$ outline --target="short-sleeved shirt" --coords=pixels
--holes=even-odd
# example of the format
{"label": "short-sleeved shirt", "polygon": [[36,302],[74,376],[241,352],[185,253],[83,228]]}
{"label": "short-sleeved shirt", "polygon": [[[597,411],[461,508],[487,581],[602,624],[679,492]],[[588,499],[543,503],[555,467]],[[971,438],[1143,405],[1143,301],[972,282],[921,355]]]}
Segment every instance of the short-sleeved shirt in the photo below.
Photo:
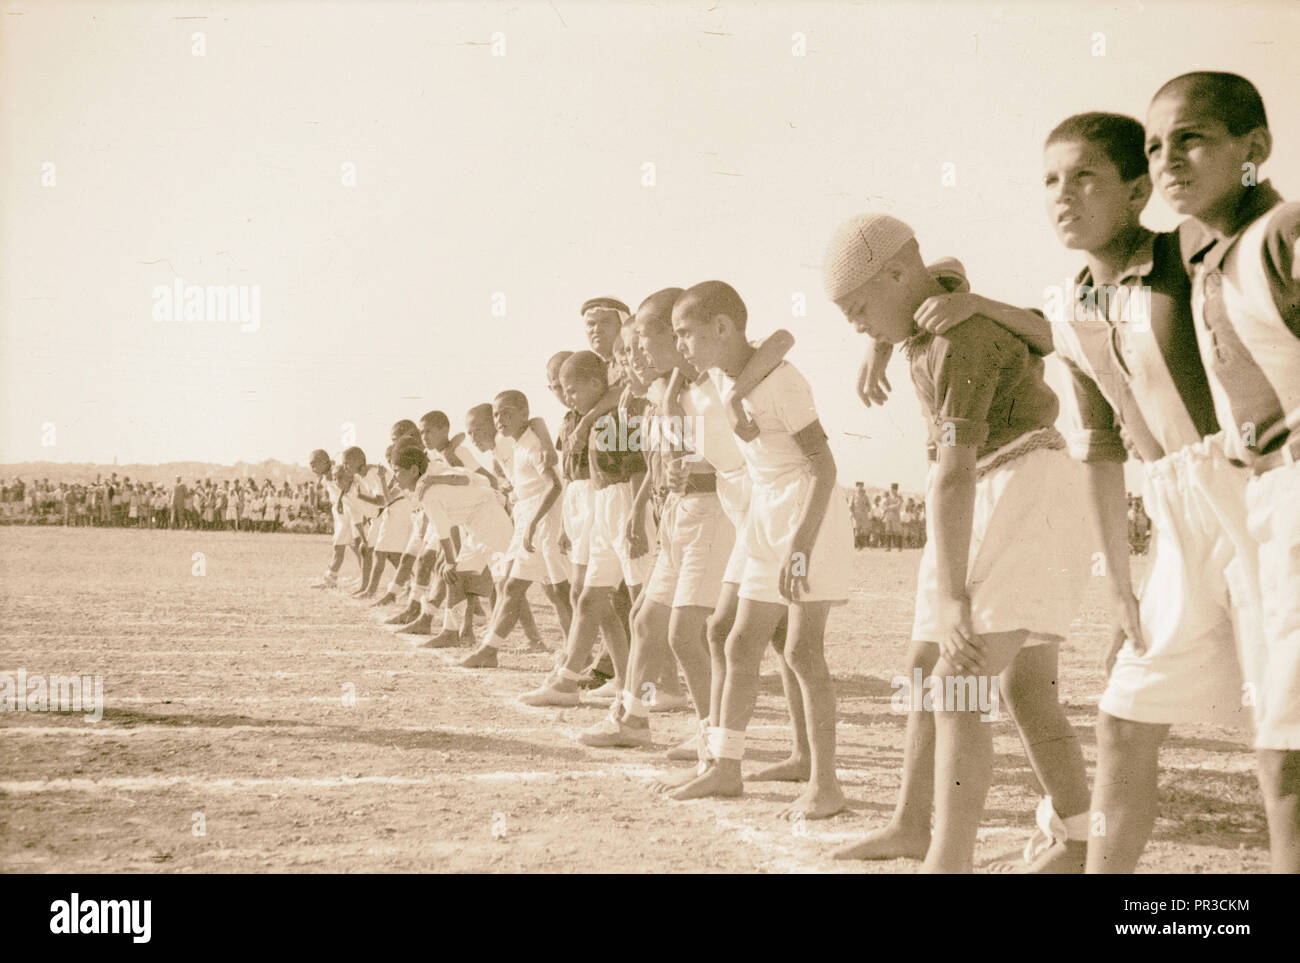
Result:
{"label": "short-sleeved shirt", "polygon": [[1191,308],[1191,285],[1182,259],[1179,232],[1157,234],[1144,230],[1129,262],[1110,287],[1099,289],[1087,267],[1076,277],[1074,302],[1053,329],[1054,348],[1069,372],[1074,403],[1069,449],[1082,461],[1124,461],[1127,445],[1140,460],[1152,462],[1218,431],[1208,381],[1197,350]]}
{"label": "short-sleeved shirt", "polygon": [[1286,203],[1267,181],[1247,191],[1223,237],[1204,230],[1187,236],[1183,248],[1192,276],[1192,308],[1200,353],[1207,374],[1218,420],[1224,428],[1227,455],[1248,464],[1287,439],[1286,416],[1300,410],[1300,203]]}
{"label": "short-sleeved shirt", "polygon": [[[795,436],[819,419],[811,387],[796,367],[784,360],[742,400],[742,407],[759,430],[758,436],[751,441],[737,440],[738,448],[744,459],[755,486],[780,486],[796,479],[798,474],[810,470],[810,462]],[[733,378],[715,368],[709,374],[720,397],[725,397],[734,385]]]}
{"label": "short-sleeved shirt", "polygon": [[717,493],[722,504],[733,517],[738,517],[746,510],[748,501],[748,467],[723,406],[722,397],[712,377],[704,377],[692,384],[682,393],[681,402],[684,413],[692,419],[695,449],[714,469],[717,475]]}
{"label": "short-sleeved shirt", "polygon": [[626,390],[617,409],[596,419],[591,430],[588,446],[591,479],[597,489],[629,480],[635,475],[645,473],[647,468],[643,450],[645,442],[643,424],[647,403],[645,399],[632,396]]}
{"label": "short-sleeved shirt", "polygon": [[500,435],[494,453],[498,462],[506,473],[517,499],[521,501],[544,494],[551,485],[551,476],[547,468],[546,455],[540,440],[529,425],[516,440]]}
{"label": "short-sleeved shirt", "polygon": [[1029,350],[1025,342],[986,316],[977,314],[942,335],[916,335],[908,344],[912,380],[928,419],[929,440],[937,445],[975,446],[979,457],[984,457],[1030,431],[1053,426],[1059,409],[1058,399],[1044,380],[1043,359]]}
{"label": "short-sleeved shirt", "polygon": [[577,411],[567,410],[563,418],[556,442],[556,447],[561,455],[562,478],[566,482],[586,480],[590,479],[589,450],[590,435],[579,437],[576,429],[582,417]]}

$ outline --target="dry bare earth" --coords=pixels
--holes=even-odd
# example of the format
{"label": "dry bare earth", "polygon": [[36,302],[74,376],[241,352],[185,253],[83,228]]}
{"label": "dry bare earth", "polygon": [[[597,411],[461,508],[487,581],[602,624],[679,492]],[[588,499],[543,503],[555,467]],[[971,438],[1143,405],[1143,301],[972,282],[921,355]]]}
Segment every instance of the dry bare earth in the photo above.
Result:
{"label": "dry bare earth", "polygon": [[[832,614],[827,649],[840,703],[840,768],[853,813],[800,827],[778,821],[776,811],[798,794],[793,784],[751,784],[742,800],[671,803],[651,793],[646,780],[662,766],[662,750],[690,732],[686,713],[654,716],[657,750],[591,750],[572,738],[603,709],[539,710],[518,705],[514,697],[540,680],[547,657],[507,652],[498,671],[465,672],[449,666],[450,655],[414,650],[343,596],[305,587],[328,559],[328,538],[312,536],[7,528],[0,531],[0,673],[103,675],[106,708],[101,723],[56,713],[0,713],[0,867],[9,872],[484,871],[791,871],[910,872],[916,863],[844,864],[829,860],[830,851],[886,819],[898,785],[904,717],[890,709],[891,679],[901,671],[918,553],[857,553],[852,603]],[[1241,733],[1200,725],[1175,732],[1164,754],[1159,824],[1142,868],[1162,872],[1261,872],[1266,866],[1266,833],[1250,754]],[[1036,787],[1012,724],[996,723],[996,772],[976,858],[981,864],[1021,843],[1031,829]],[[1064,655],[1063,696],[1091,763],[1105,613],[1095,584]],[[769,654],[752,735],[751,764],[783,758],[789,741],[778,678]],[[534,606],[552,643],[558,639],[554,618],[535,591]],[[193,575],[195,552],[203,552],[206,575]],[[356,706],[342,704],[350,685]],[[200,812],[206,834],[194,834]]]}

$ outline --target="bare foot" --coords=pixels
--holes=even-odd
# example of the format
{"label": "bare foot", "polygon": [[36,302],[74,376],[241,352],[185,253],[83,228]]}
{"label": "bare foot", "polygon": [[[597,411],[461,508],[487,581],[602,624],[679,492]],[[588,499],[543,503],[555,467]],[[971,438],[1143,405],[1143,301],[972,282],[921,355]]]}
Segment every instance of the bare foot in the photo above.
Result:
{"label": "bare foot", "polygon": [[494,668],[498,667],[497,650],[491,646],[484,645],[476,649],[457,664],[460,668]]}
{"label": "bare foot", "polygon": [[418,602],[408,606],[400,612],[392,616],[385,620],[385,624],[390,625],[404,625],[419,616],[420,612],[420,608]]}
{"label": "bare foot", "polygon": [[872,832],[859,842],[835,851],[833,858],[839,860],[884,860],[901,858],[924,859],[931,843],[929,830],[919,831],[905,830],[892,822],[885,827]]}
{"label": "bare foot", "polygon": [[375,602],[372,607],[376,608],[386,606],[395,602],[396,598],[394,594],[390,593],[387,593]]}
{"label": "bare foot", "polygon": [[444,629],[442,632],[417,646],[419,648],[426,648],[431,649],[456,647],[466,644],[464,640],[454,631]]}
{"label": "bare foot", "polygon": [[709,767],[705,772],[676,790],[670,793],[671,798],[681,801],[709,797],[740,797],[743,792],[743,782],[737,768],[725,773],[721,766],[716,764]]}
{"label": "bare foot", "polygon": [[427,635],[432,632],[432,616],[428,614],[420,615],[415,621],[405,625],[399,626],[396,631],[400,634]]}
{"label": "bare foot", "polygon": [[779,818],[792,819],[827,819],[847,810],[847,803],[838,785],[834,783],[831,787],[823,789],[811,786],[789,806],[780,812]]}
{"label": "bare foot", "polygon": [[776,781],[807,782],[810,776],[811,764],[807,758],[796,755],[792,755],[782,762],[766,767],[749,777],[747,781],[756,782]]}
{"label": "bare foot", "polygon": [[544,644],[540,638],[535,639],[528,639],[526,645],[521,651],[530,654],[542,654],[552,651]]}
{"label": "bare foot", "polygon": [[658,776],[652,785],[653,790],[660,793],[665,793],[681,787],[694,780],[699,775],[698,768],[693,766]]}

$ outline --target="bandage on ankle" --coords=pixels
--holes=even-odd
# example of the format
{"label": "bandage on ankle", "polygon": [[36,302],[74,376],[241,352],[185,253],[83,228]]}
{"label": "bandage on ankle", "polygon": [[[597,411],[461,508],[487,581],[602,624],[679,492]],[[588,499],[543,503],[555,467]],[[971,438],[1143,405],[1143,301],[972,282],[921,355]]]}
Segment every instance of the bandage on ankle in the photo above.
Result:
{"label": "bandage on ankle", "polygon": [[582,675],[569,669],[562,665],[556,666],[556,671],[558,678],[572,682],[577,682],[582,679]]}
{"label": "bandage on ankle", "polygon": [[629,715],[641,718],[648,718],[650,713],[648,707],[643,700],[630,690],[624,689],[622,692],[622,699],[623,705]]}
{"label": "bandage on ankle", "polygon": [[710,729],[708,735],[708,750],[713,758],[721,760],[743,760],[745,737],[745,731],[727,730],[719,727]]}

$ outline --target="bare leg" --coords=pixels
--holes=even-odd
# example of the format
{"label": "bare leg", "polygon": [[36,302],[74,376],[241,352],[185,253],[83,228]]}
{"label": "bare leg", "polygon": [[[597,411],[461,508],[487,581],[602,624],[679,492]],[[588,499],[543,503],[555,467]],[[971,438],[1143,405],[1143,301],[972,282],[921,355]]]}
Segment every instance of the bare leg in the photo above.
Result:
{"label": "bare leg", "polygon": [[780,657],[779,666],[783,690],[787,703],[795,745],[790,756],[781,762],[764,768],[753,775],[748,781],[808,781],[811,770],[811,751],[805,717],[805,708],[803,696],[797,676],[786,659],[785,645],[788,623],[788,616],[779,623],[772,639],[773,647]]}
{"label": "bare leg", "polygon": [[[1088,782],[1082,753],[1077,737],[1059,703],[1058,643],[1049,643],[1021,649],[1002,674],[999,685],[1002,696],[1019,730],[1023,744],[1033,769],[1059,816],[1064,819],[1087,814],[1089,803]],[[1064,874],[1083,874],[1086,859],[1087,837],[1057,841],[1036,859],[1030,870],[1035,873]]]}
{"label": "bare leg", "polygon": [[1270,835],[1272,873],[1300,874],[1300,751],[1292,750],[1258,749],[1257,754],[1260,787],[1263,794]]}
{"label": "bare leg", "polygon": [[836,705],[832,680],[824,656],[824,640],[825,624],[831,607],[829,602],[809,602],[790,605],[789,637],[785,645],[785,661],[794,671],[802,697],[803,713],[798,728],[806,732],[806,739],[811,751],[811,777],[807,790],[783,813],[790,818],[825,819],[848,808],[836,775]]}
{"label": "bare leg", "polygon": [[[992,775],[992,728],[988,721],[982,721],[980,707],[968,705],[960,707],[936,704],[935,780],[936,792],[936,816],[933,837],[921,871],[929,873],[967,873],[971,871],[977,832],[983,813],[985,799]],[[976,636],[985,654],[983,675],[988,679],[999,674],[1012,660],[1027,636],[1025,630]],[[973,678],[978,688],[979,678],[959,671],[941,656],[934,672],[942,690],[947,690],[947,680],[951,678],[964,688]]]}
{"label": "bare leg", "polygon": [[1157,785],[1159,749],[1169,730],[1169,726],[1128,721],[1100,712],[1096,727],[1097,761],[1091,811],[1104,821],[1101,832],[1087,840],[1087,873],[1133,873],[1154,826],[1157,810]]}
{"label": "bare leg", "polygon": [[[747,727],[757,701],[761,658],[777,623],[785,611],[786,606],[743,599],[739,602],[735,623],[726,643],[726,674],[721,703],[721,729],[727,732],[743,733]],[[739,796],[743,790],[740,757],[718,758],[701,774],[671,794],[674,799],[685,800],[709,796]]]}

